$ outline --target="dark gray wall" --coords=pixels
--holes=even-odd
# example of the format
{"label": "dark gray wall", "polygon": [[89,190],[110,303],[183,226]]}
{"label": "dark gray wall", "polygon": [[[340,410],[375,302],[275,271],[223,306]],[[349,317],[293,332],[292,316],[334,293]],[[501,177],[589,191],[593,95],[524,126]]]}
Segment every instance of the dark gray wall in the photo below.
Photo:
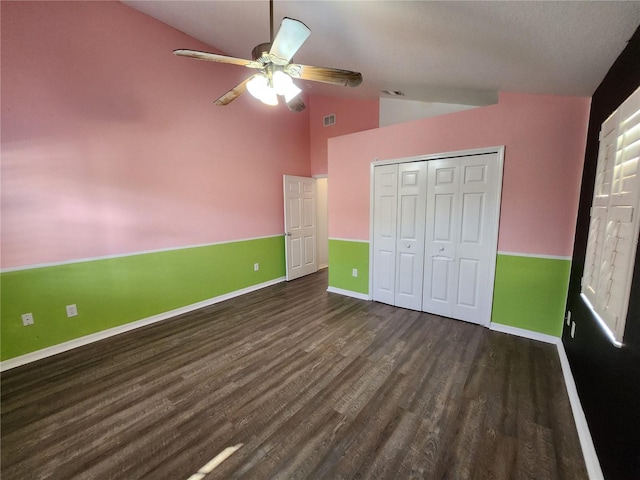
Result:
{"label": "dark gray wall", "polygon": [[601,124],[640,84],[640,27],[612,67],[594,94],[592,101],[581,193],[567,308],[576,324],[576,334],[573,340],[570,335],[570,328],[565,324],[562,340],[568,357],[581,401],[604,475],[607,480],[629,479],[640,480],[640,255],[636,255],[632,289],[623,347],[619,349],[613,346],[601,331],[580,297],[580,283],[583,271],[589,220],[589,213],[593,192],[598,150],[598,136]]}

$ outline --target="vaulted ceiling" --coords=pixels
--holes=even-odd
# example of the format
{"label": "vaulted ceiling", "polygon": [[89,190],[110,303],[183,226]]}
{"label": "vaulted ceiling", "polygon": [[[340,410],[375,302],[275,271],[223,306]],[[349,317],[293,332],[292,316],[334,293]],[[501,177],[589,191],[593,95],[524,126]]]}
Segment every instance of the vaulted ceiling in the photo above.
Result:
{"label": "vaulted ceiling", "polygon": [[[498,90],[548,94],[591,96],[640,23],[640,1],[528,1],[325,1],[275,0],[274,19],[276,32],[282,17],[290,17],[303,21],[311,30],[311,35],[294,58],[294,62],[361,71],[365,82],[355,89],[302,81],[305,92],[312,94],[376,98],[386,96],[380,90],[401,90],[408,99],[437,102],[480,104],[488,103]],[[249,1],[128,1],[124,3],[169,25],[229,55],[250,59],[253,46],[269,41],[269,0]],[[193,48],[195,45],[181,44],[174,48]],[[210,69],[220,67],[212,63]]]}

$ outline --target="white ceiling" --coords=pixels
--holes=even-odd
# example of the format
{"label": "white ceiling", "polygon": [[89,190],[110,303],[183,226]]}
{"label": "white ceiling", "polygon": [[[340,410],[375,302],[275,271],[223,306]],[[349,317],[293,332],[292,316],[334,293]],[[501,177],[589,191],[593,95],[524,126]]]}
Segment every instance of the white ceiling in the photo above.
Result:
{"label": "white ceiling", "polygon": [[[303,87],[310,94],[378,98],[382,89],[403,91],[408,99],[436,102],[479,104],[490,103],[496,91],[591,96],[640,23],[640,1],[564,1],[558,2],[536,1],[339,1],[275,0],[274,5],[275,30],[284,16],[302,20],[311,30],[311,36],[294,57],[293,62],[360,71],[364,77],[363,85],[354,89],[305,81]],[[249,1],[145,1],[123,2],[227,54],[248,59],[254,46],[269,41],[269,0]],[[181,44],[174,48],[193,48],[197,45]]]}

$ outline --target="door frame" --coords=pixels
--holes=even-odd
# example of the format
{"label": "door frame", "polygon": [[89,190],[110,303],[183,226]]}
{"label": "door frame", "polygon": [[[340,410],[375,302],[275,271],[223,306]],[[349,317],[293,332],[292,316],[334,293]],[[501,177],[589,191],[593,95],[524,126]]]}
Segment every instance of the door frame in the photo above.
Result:
{"label": "door frame", "polygon": [[[497,243],[499,232],[501,203],[502,197],[502,189],[504,169],[504,157],[505,145],[480,148],[423,155],[384,160],[377,159],[371,162],[370,167],[370,192],[369,241],[369,292],[368,299],[372,301],[373,283],[373,256],[374,258],[373,245],[374,199],[375,167],[385,165],[434,160],[446,159],[496,153],[498,158],[498,172],[499,178],[497,195],[498,201],[496,205],[496,217],[498,224],[498,229],[495,246],[492,246],[491,256],[497,258]],[[490,284],[494,285],[493,291],[495,288],[495,263],[489,274]],[[479,324],[489,328],[490,319],[488,324]]]}

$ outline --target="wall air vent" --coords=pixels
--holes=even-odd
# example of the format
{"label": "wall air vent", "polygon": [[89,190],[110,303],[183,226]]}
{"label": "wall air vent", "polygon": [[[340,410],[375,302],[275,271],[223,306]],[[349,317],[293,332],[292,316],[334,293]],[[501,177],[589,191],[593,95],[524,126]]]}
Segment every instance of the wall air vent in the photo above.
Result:
{"label": "wall air vent", "polygon": [[405,96],[405,95],[402,91],[396,90],[393,91],[389,90],[382,90],[382,93],[386,95],[395,96]]}
{"label": "wall air vent", "polygon": [[324,116],[323,119],[323,126],[325,127],[333,125],[336,123],[336,115],[334,114],[329,114],[331,115]]}

